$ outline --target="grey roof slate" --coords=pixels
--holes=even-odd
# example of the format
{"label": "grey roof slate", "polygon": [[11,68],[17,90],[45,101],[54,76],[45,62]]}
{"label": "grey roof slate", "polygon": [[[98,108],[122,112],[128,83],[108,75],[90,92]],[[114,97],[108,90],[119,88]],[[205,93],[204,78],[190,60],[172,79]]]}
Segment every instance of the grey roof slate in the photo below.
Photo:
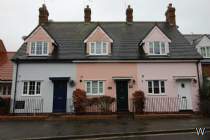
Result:
{"label": "grey roof slate", "polygon": [[197,45],[199,43],[203,36],[207,36],[210,40],[210,35],[208,34],[186,34],[184,35],[187,40],[192,44],[190,45]]}
{"label": "grey roof slate", "polygon": [[[13,60],[33,61],[40,60],[55,61],[88,60],[134,60],[165,59],[169,60],[174,59],[200,59],[201,57],[194,48],[184,37],[176,28],[169,25],[165,22],[133,22],[132,24],[128,24],[125,22],[93,22],[86,24],[83,22],[50,22],[44,25],[43,27],[56,42],[58,45],[52,56],[44,57],[32,57],[26,55],[26,44],[23,44],[17,52]],[[155,26],[158,26],[166,35],[172,42],[170,44],[170,52],[167,57],[163,56],[156,57],[148,56],[141,56],[139,52],[139,47],[138,45]],[[84,41],[88,36],[98,25],[113,39],[112,54],[109,56],[87,56],[85,53],[85,46]]]}

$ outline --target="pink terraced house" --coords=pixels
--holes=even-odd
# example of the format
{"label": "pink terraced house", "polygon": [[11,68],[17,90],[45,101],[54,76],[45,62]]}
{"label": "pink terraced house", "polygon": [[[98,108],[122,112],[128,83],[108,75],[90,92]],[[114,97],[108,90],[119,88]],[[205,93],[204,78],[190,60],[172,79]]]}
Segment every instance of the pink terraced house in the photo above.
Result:
{"label": "pink terraced house", "polygon": [[106,95],[116,98],[116,106],[113,110],[118,112],[125,111],[131,111],[132,93],[138,90],[143,90],[146,96],[145,112],[177,112],[185,110],[198,111],[199,77],[201,77],[199,61],[201,57],[197,52],[179,31],[176,22],[175,8],[170,3],[165,14],[167,20],[160,22],[155,22],[133,21],[133,10],[129,5],[126,11],[126,21],[112,22],[91,22],[91,10],[88,5],[84,10],[84,22],[57,22],[48,20],[49,12],[44,4],[39,10],[39,25],[25,39],[23,44],[18,51],[13,59],[15,67],[13,81],[12,95],[13,101],[11,111],[17,113],[24,113],[38,111],[42,113],[63,112],[73,112],[74,108],[72,101],[72,94],[75,89],[81,89],[85,90],[88,97],[94,97]]}

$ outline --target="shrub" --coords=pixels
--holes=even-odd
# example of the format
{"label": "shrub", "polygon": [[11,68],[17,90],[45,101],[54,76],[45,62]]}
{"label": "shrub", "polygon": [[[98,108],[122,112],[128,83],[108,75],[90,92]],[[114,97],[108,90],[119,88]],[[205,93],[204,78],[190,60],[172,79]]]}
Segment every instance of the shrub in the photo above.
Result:
{"label": "shrub", "polygon": [[3,115],[8,114],[10,110],[10,98],[9,97],[5,98],[0,97],[0,114]]}
{"label": "shrub", "polygon": [[110,112],[110,108],[112,104],[115,100],[115,98],[108,96],[101,96],[100,98],[99,96],[98,102],[99,100],[99,105],[102,112]]}
{"label": "shrub", "polygon": [[85,112],[86,104],[87,106],[87,101],[86,92],[80,89],[76,89],[73,93],[73,101],[75,112],[76,114],[80,114]]}
{"label": "shrub", "polygon": [[99,96],[101,97],[97,97],[89,98],[88,101],[88,105],[90,106],[94,106],[94,105],[98,106],[101,112],[111,112],[110,108],[112,104],[115,100],[115,98],[108,96]]}
{"label": "shrub", "polygon": [[133,103],[135,107],[135,111],[139,113],[143,113],[144,112],[145,102],[145,96],[143,91],[139,90],[140,91],[135,91],[133,94]]}
{"label": "shrub", "polygon": [[203,79],[203,84],[200,90],[199,95],[200,102],[199,104],[200,112],[205,115],[210,115],[210,90],[209,92],[210,87],[210,83],[208,79],[207,80],[207,75],[204,74]]}

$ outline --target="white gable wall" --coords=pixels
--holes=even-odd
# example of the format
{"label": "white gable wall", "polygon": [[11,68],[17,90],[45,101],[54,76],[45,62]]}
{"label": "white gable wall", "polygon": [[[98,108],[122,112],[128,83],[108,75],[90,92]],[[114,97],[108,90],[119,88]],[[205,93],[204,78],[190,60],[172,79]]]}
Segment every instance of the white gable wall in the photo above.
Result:
{"label": "white gable wall", "polygon": [[144,48],[145,53],[149,53],[149,42],[159,41],[162,42],[166,42],[166,53],[169,53],[169,44],[171,41],[156,25],[152,30],[146,37],[143,41],[145,43]]}
{"label": "white gable wall", "polygon": [[200,53],[202,53],[200,51],[200,47],[210,46],[210,40],[207,36],[203,36],[201,40],[196,46],[197,51]]}

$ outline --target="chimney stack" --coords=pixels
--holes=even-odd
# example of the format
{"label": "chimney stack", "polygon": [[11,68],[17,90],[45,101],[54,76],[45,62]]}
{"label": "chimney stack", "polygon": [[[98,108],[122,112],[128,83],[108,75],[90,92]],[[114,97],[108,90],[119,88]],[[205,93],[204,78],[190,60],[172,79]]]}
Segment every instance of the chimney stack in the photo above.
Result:
{"label": "chimney stack", "polygon": [[170,3],[167,10],[165,14],[166,18],[166,22],[170,23],[169,24],[169,25],[174,26],[176,26],[176,17],[175,13],[176,9],[174,7],[173,8],[171,3]]}
{"label": "chimney stack", "polygon": [[133,10],[129,4],[128,7],[126,11],[126,22],[129,23],[133,22]]}
{"label": "chimney stack", "polygon": [[84,10],[84,19],[85,23],[90,23],[91,21],[91,8],[90,10],[89,5],[87,5],[87,6]]}
{"label": "chimney stack", "polygon": [[39,8],[39,22],[40,26],[42,24],[44,24],[48,22],[48,18],[49,14],[47,8],[45,4],[43,4],[42,7]]}

